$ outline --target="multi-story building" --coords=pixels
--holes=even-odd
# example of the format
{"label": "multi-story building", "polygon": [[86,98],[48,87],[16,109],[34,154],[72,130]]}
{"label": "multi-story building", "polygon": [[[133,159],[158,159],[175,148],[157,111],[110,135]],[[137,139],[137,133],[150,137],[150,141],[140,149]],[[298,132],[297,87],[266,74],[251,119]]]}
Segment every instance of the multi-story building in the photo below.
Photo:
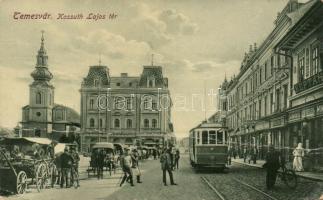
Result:
{"label": "multi-story building", "polygon": [[63,105],[55,104],[54,101],[54,87],[50,81],[54,77],[48,68],[48,57],[44,45],[44,38],[42,35],[41,42],[41,46],[38,52],[35,70],[30,74],[34,80],[30,85],[29,100],[29,104],[23,107],[22,110],[21,132],[22,136],[37,137],[47,137],[52,139],[59,140],[63,136],[68,136],[69,133],[74,133],[76,129],[80,126],[80,118],[78,113],[73,109]]}
{"label": "multi-story building", "polygon": [[302,16],[276,46],[278,50],[286,51],[293,62],[289,65],[292,76],[290,77],[291,91],[289,99],[290,101],[290,108],[287,113],[288,115],[288,133],[286,137],[289,139],[289,147],[295,147],[299,141],[309,152],[318,153],[312,161],[314,165],[309,164],[305,167],[323,167],[323,155],[319,153],[315,149],[323,148],[323,14],[323,3],[318,0],[312,0],[308,5],[308,9],[304,12]]}
{"label": "multi-story building", "polygon": [[118,77],[110,77],[109,70],[106,66],[99,65],[90,67],[88,74],[83,80],[81,88],[81,127],[83,151],[89,151],[92,145],[98,142],[106,141],[131,145],[137,145],[158,146],[163,145],[172,139],[174,139],[173,134],[173,126],[171,120],[171,111],[172,103],[168,86],[168,79],[163,77],[162,67],[158,66],[144,66],[141,76],[131,77],[127,73],[123,73]]}
{"label": "multi-story building", "polygon": [[318,0],[312,0],[305,3],[300,3],[295,0],[290,0],[275,20],[275,27],[258,49],[256,44],[246,53],[239,72],[228,84],[226,80],[220,88],[220,109],[225,109],[228,130],[232,142],[240,152],[245,147],[256,146],[259,150],[259,157],[263,158],[269,144],[273,144],[278,149],[285,153],[286,158],[291,155],[291,150],[301,141],[306,149],[321,147],[323,143],[322,128],[322,114],[321,110],[323,98],[322,79],[322,43],[323,39],[322,24],[322,3]]}

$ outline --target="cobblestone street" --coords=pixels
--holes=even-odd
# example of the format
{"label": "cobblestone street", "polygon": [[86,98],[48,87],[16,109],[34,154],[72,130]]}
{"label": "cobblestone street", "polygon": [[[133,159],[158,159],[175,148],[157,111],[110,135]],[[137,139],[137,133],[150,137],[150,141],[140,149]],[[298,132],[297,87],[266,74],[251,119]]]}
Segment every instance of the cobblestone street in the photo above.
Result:
{"label": "cobblestone street", "polygon": [[[265,188],[265,170],[242,165],[234,163],[230,168],[223,173],[210,171],[200,171],[196,172],[190,167],[187,155],[183,155],[180,164],[180,170],[174,170],[174,178],[178,186],[163,186],[161,178],[161,173],[159,160],[147,160],[142,162],[141,169],[143,176],[143,184],[135,184],[135,188],[126,183],[123,187],[119,187],[121,172],[119,171],[110,177],[107,173],[102,181],[95,178],[87,178],[86,174],[82,173],[81,188],[77,189],[72,188],[66,189],[61,189],[58,187],[51,189],[46,189],[38,193],[35,188],[29,188],[26,194],[22,195],[14,195],[1,198],[8,200],[12,200],[16,199],[27,200],[37,199],[41,200],[64,199],[72,197],[79,200],[98,199],[121,200],[125,199],[132,200],[183,199],[194,200],[216,200],[220,199],[216,194],[206,183],[202,178],[204,178],[221,193],[224,198],[232,200],[237,199],[258,199],[256,200],[268,199],[268,197],[241,184],[237,181],[245,182],[268,194],[276,199],[284,200],[287,199],[318,199],[323,192],[323,183],[303,179],[299,179],[299,185],[296,191],[289,190],[279,179],[274,190],[268,191]],[[86,168],[85,166],[87,162],[83,160],[83,165],[81,168],[83,173]]]}

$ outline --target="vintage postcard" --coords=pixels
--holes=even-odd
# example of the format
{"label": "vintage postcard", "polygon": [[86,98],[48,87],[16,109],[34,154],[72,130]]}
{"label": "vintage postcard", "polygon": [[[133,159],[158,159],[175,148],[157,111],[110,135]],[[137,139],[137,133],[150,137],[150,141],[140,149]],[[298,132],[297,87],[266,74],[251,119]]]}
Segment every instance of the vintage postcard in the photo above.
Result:
{"label": "vintage postcard", "polygon": [[115,200],[166,200],[170,199],[205,200],[241,200],[258,199],[285,200],[322,199],[323,195],[323,0],[317,0],[80,0],[0,0],[0,200],[104,199]]}

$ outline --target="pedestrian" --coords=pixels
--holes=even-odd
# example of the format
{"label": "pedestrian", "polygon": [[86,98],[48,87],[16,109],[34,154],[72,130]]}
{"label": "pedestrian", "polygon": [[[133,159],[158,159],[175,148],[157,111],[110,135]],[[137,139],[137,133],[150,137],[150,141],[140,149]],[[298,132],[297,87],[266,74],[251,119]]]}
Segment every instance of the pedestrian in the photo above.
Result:
{"label": "pedestrian", "polygon": [[296,171],[304,171],[303,165],[302,163],[302,159],[304,156],[304,150],[302,146],[302,143],[298,143],[298,146],[294,149],[293,154],[294,158],[293,163],[293,169]]}
{"label": "pedestrian", "polygon": [[161,168],[163,172],[163,180],[164,186],[167,186],[166,175],[166,171],[168,172],[170,180],[171,185],[177,185],[174,181],[173,179],[172,168],[171,154],[171,150],[169,149],[165,149],[162,154],[160,160],[161,164]]}
{"label": "pedestrian", "polygon": [[176,168],[178,170],[179,169],[179,165],[180,153],[178,149],[177,148],[175,155],[175,161],[174,168]]}
{"label": "pedestrian", "polygon": [[124,175],[120,184],[120,188],[122,185],[126,180],[128,177],[131,186],[134,186],[133,181],[133,176],[131,168],[132,164],[132,159],[130,154],[130,150],[129,149],[125,149],[125,154],[121,156],[120,164],[122,169],[124,173]]}
{"label": "pedestrian", "polygon": [[157,150],[155,149],[153,149],[153,155],[155,161],[157,158]]}
{"label": "pedestrian", "polygon": [[71,149],[71,155],[73,159],[73,164],[72,162],[73,166],[72,165],[74,172],[73,174],[72,172],[72,177],[71,177],[74,183],[75,179],[74,181],[75,178],[77,182],[77,187],[81,187],[80,186],[78,177],[74,177],[74,174],[78,174],[79,172],[78,167],[79,169],[79,164],[80,158],[78,154],[78,153],[75,148]]}
{"label": "pedestrian", "polygon": [[233,148],[232,147],[228,147],[228,157],[227,164],[230,165],[231,165],[231,159],[233,152]]}
{"label": "pedestrian", "polygon": [[266,176],[266,183],[267,189],[271,189],[275,184],[277,175],[277,172],[281,165],[281,157],[279,152],[277,151],[275,151],[275,149],[273,145],[271,145],[269,146],[269,150],[267,153],[266,157],[266,161],[263,167],[266,168],[267,173]]}
{"label": "pedestrian", "polygon": [[237,153],[236,146],[234,146],[233,149],[233,155],[234,159],[236,159]]}
{"label": "pedestrian", "polygon": [[70,174],[73,160],[72,156],[68,153],[68,148],[65,148],[64,150],[64,154],[63,152],[60,157],[60,161],[61,167],[60,165],[61,171],[61,176],[60,187],[63,188],[65,182],[65,187],[68,188],[69,188],[71,183],[70,182]]}
{"label": "pedestrian", "polygon": [[256,164],[257,156],[258,152],[258,148],[255,146],[254,145],[252,152],[252,156],[253,164]]}
{"label": "pedestrian", "polygon": [[247,156],[247,148],[248,147],[244,146],[243,152],[244,164],[246,162]]}
{"label": "pedestrian", "polygon": [[135,173],[137,179],[137,183],[142,183],[141,180],[141,174],[139,166],[139,157],[137,149],[133,149],[133,151],[131,155],[132,161],[132,168]]}
{"label": "pedestrian", "polygon": [[103,170],[105,162],[105,154],[103,149],[101,149],[98,154],[97,157],[97,178],[99,179],[103,179]]}

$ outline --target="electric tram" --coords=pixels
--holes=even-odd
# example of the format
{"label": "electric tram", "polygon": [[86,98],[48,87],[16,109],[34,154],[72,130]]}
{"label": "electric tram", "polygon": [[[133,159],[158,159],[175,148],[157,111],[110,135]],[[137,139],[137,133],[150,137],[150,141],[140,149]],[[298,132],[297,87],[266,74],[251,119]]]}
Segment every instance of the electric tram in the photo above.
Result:
{"label": "electric tram", "polygon": [[225,169],[228,157],[228,141],[229,141],[225,127],[223,127],[219,124],[206,122],[203,122],[196,127],[190,130],[189,137],[189,148],[190,162],[192,166],[197,169],[204,168],[214,168],[218,169],[223,170]]}

